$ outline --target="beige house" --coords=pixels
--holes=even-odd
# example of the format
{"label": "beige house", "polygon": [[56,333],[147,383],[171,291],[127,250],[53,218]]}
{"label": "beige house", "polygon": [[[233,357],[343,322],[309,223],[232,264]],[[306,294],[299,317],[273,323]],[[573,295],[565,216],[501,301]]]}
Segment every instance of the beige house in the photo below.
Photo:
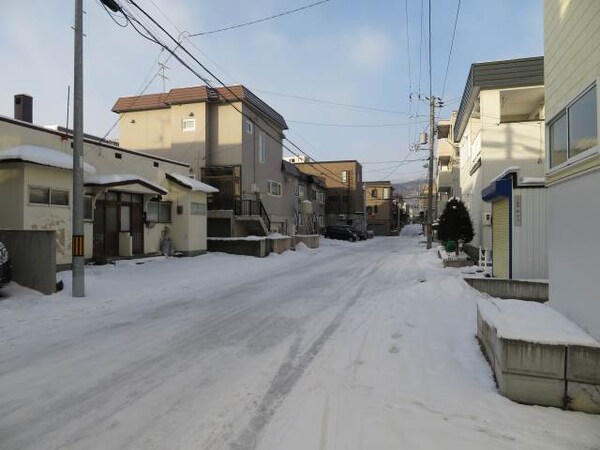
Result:
{"label": "beige house", "polygon": [[542,177],[545,169],[544,134],[544,57],[533,57],[520,59],[472,64],[452,132],[453,144],[459,146],[460,158],[460,194],[471,215],[475,234],[472,245],[492,249],[492,218],[491,204],[482,202],[481,192],[499,174],[509,167],[518,167],[523,177]]}
{"label": "beige house", "polygon": [[367,226],[378,236],[388,236],[393,234],[392,231],[397,229],[397,222],[398,218],[393,201],[393,193],[394,189],[390,181],[374,181],[365,183],[366,209]]}
{"label": "beige house", "polygon": [[596,0],[545,0],[544,5],[544,43],[545,49],[547,165],[546,180],[547,189],[548,245],[550,296],[550,304],[584,328],[596,338],[600,339],[600,302],[598,283],[598,234],[600,218],[600,146],[598,141],[600,92],[600,2]]}
{"label": "beige house", "polygon": [[333,225],[344,224],[351,225],[362,231],[366,229],[365,216],[365,203],[364,188],[362,180],[362,166],[357,160],[344,160],[341,161],[307,162],[295,163],[299,170],[305,174],[319,177],[325,184],[327,189],[325,208],[325,225]]}
{"label": "beige house", "polygon": [[456,114],[453,114],[451,120],[440,120],[437,125],[437,162],[435,183],[437,191],[437,204],[436,206],[437,218],[442,214],[449,199],[455,197],[460,197],[460,158],[458,146],[454,144],[452,137],[453,133],[453,128],[456,118]]}
{"label": "beige house", "polygon": [[[85,259],[100,259],[149,255],[167,251],[175,251],[185,255],[196,255],[206,251],[206,219],[207,195],[217,190],[190,178],[188,164],[137,152],[99,141],[88,136],[84,141],[85,178]],[[66,267],[71,263],[72,165],[71,135],[67,131],[41,127],[25,121],[0,116],[0,228],[55,230],[57,242],[57,265]]]}
{"label": "beige house", "polygon": [[251,234],[264,235],[271,231],[289,233],[296,219],[287,210],[288,199],[283,198],[283,175],[281,170],[283,133],[288,127],[283,117],[244,86],[237,85],[226,88],[213,88],[202,86],[173,89],[165,93],[119,98],[112,110],[121,115],[120,128],[120,145],[153,155],[185,162],[191,166],[193,175],[220,189],[209,204],[209,236],[243,236]]}
{"label": "beige house", "polygon": [[302,173],[294,164],[284,159],[282,162],[283,182],[283,197],[287,202],[288,214],[295,218],[293,228],[288,228],[290,234],[307,235],[319,234],[324,226],[325,218],[325,203],[326,195],[324,182],[315,176]]}

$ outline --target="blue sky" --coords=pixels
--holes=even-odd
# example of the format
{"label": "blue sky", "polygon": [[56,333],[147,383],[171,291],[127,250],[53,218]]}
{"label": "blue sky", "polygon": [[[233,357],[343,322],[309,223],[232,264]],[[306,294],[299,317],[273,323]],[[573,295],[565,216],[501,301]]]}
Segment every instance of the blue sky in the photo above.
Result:
{"label": "blue sky", "polygon": [[[408,0],[411,80],[409,84],[405,5],[403,0],[332,0],[302,12],[246,28],[194,38],[184,44],[224,81],[244,83],[287,118],[290,126],[288,137],[318,160],[357,159],[364,162],[365,178],[401,180],[415,178],[423,172],[423,161],[402,165],[371,162],[403,160],[418,131],[426,126],[426,117],[411,119],[407,115],[354,109],[317,103],[265,92],[269,91],[347,104],[367,106],[404,113],[426,113],[427,102],[408,101],[410,89],[428,94],[427,42],[420,43],[422,0]],[[26,92],[34,97],[34,121],[39,124],[65,124],[67,87],[72,81],[72,1],[29,0],[25,2],[4,2],[0,19],[0,52],[6,61],[1,72],[0,115],[12,116],[12,95]],[[158,47],[142,38],[131,29],[118,27],[95,0],[85,0],[85,127],[87,132],[104,136],[118,117],[109,110],[118,97],[137,93],[147,76],[152,79],[157,72]],[[444,97],[449,105],[440,112],[444,118],[457,106],[471,63],[475,62],[541,55],[543,51],[542,0],[463,0]],[[311,0],[138,0],[136,1],[177,36],[180,30],[201,32],[274,14],[308,4]],[[432,0],[433,94],[441,97],[456,8],[458,0]],[[168,63],[166,89],[197,84],[198,80],[172,58]],[[162,80],[155,76],[146,93],[161,92]],[[294,121],[352,126],[317,126]],[[410,159],[426,158],[426,152],[408,155]],[[426,30],[427,4],[424,0],[424,25]],[[109,136],[118,138],[118,126]]]}

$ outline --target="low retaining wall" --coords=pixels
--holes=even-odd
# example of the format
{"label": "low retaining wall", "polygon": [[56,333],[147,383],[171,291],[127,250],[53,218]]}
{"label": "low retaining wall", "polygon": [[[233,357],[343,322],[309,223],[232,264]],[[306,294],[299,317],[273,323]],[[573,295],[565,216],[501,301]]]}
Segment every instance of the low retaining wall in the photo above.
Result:
{"label": "low retaining wall", "polygon": [[517,280],[495,278],[465,278],[464,281],[477,290],[490,295],[494,297],[506,299],[514,299],[534,301],[543,303],[548,301],[548,283],[544,282]]}
{"label": "low retaining wall", "polygon": [[0,230],[0,239],[7,248],[12,265],[12,279],[21,285],[38,291],[44,294],[51,294],[56,292],[56,232],[43,230]]}
{"label": "low retaining wall", "polygon": [[276,238],[267,238],[269,242],[270,246],[270,251],[275,253],[280,254],[292,248],[292,237],[278,237]]}
{"label": "low retaining wall", "polygon": [[293,236],[293,245],[294,247],[299,243],[301,242],[311,249],[318,248],[319,246],[320,240],[320,236],[318,235],[297,235]]}
{"label": "low retaining wall", "polygon": [[245,238],[207,238],[207,247],[209,252],[220,252],[232,254],[259,257],[265,257],[271,252],[271,243],[266,238],[249,240]]}
{"label": "low retaining wall", "polygon": [[596,414],[600,414],[600,348],[577,345],[553,344],[541,344],[524,340],[508,339],[498,336],[497,331],[493,324],[487,321],[478,307],[477,314],[477,337],[481,345],[482,350],[494,373],[500,393],[513,401],[526,404],[550,406]]}

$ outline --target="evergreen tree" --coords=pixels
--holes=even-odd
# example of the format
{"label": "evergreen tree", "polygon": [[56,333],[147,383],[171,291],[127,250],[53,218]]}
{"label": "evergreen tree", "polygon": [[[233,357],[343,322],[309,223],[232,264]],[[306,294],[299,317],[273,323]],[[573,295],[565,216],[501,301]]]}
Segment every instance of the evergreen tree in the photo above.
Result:
{"label": "evergreen tree", "polygon": [[461,240],[465,243],[470,242],[474,236],[473,226],[468,212],[463,202],[455,198],[453,198],[448,201],[444,210],[439,220],[438,235],[438,239],[443,242],[450,241],[457,241]]}

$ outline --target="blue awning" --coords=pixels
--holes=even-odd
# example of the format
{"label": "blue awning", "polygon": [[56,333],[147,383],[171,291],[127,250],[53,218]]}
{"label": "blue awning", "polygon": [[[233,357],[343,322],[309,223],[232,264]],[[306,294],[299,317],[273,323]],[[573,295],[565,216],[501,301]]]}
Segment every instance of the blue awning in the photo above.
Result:
{"label": "blue awning", "polygon": [[507,176],[499,180],[495,180],[482,190],[482,199],[486,202],[493,202],[499,200],[503,198],[510,198],[512,194],[512,175],[508,174]]}

